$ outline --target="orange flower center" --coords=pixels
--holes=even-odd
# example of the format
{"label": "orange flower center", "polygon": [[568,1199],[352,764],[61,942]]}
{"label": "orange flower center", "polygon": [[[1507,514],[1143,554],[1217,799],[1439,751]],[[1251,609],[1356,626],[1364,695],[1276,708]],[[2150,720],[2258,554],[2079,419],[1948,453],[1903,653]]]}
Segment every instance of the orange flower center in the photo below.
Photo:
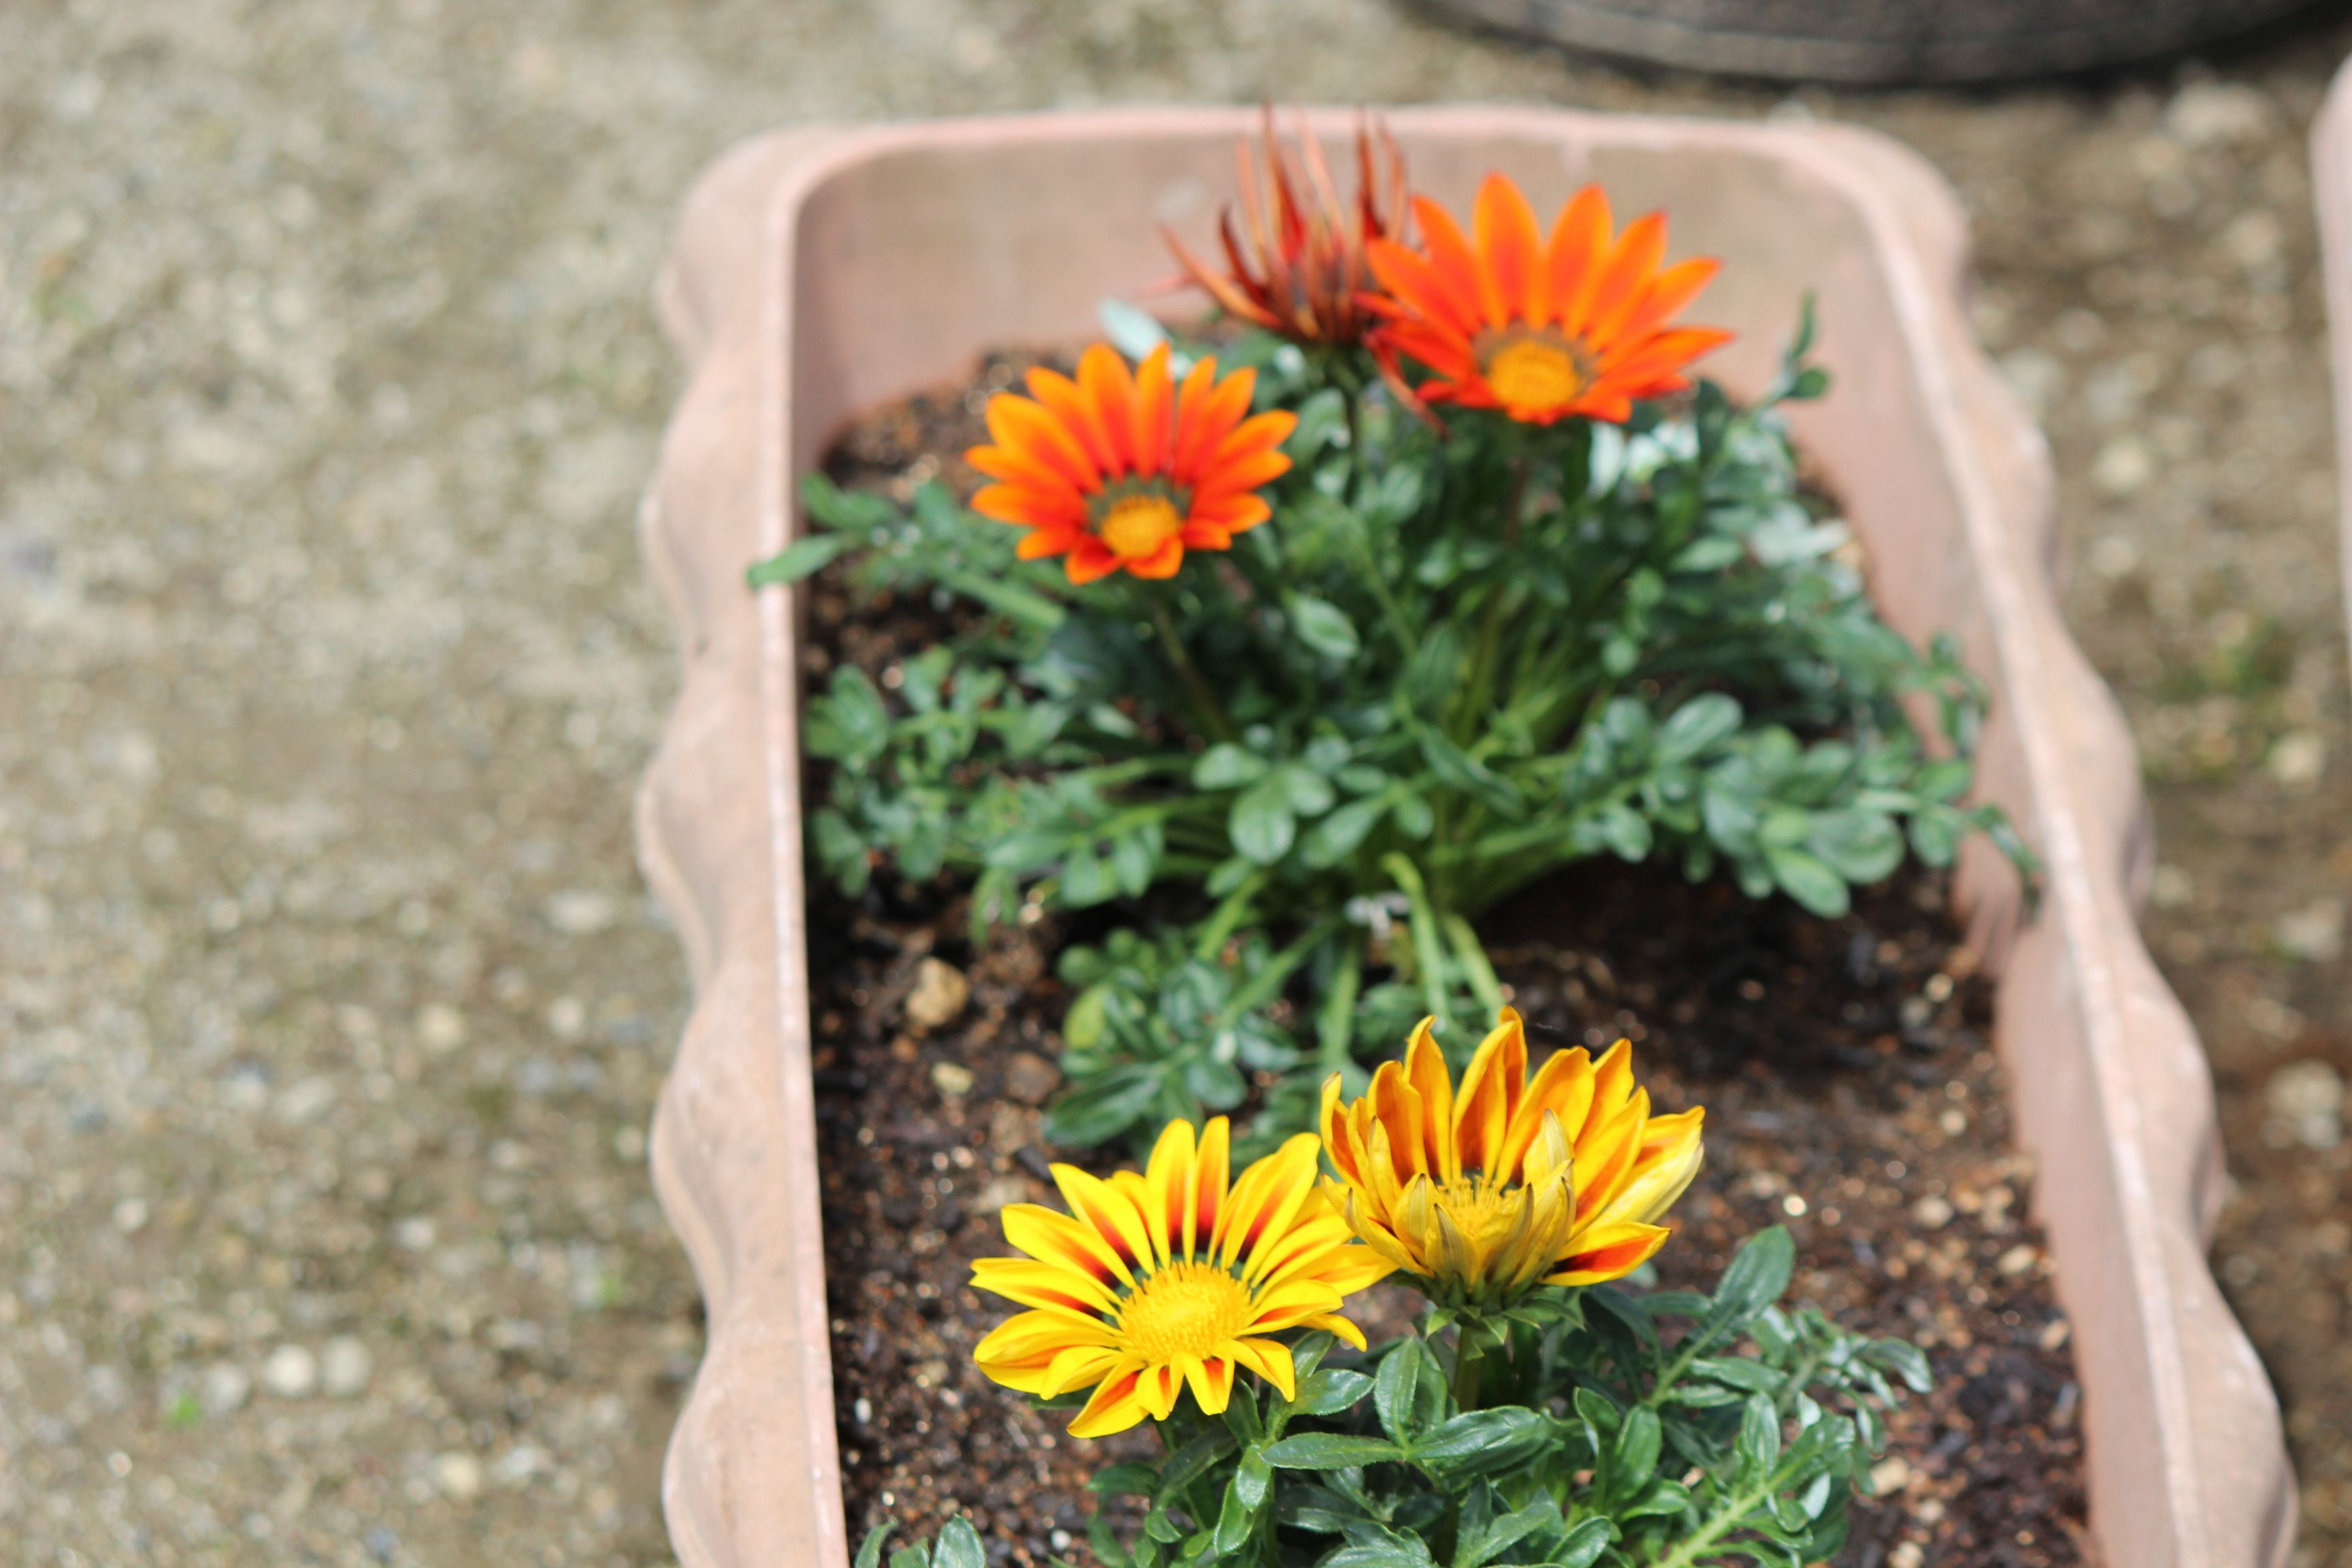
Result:
{"label": "orange flower center", "polygon": [[1575,346],[1550,336],[1515,336],[1486,357],[1485,375],[1498,402],[1515,417],[1537,416],[1555,413],[1572,402],[1590,380]]}
{"label": "orange flower center", "polygon": [[1182,1356],[1208,1357],[1219,1344],[1239,1336],[1254,1314],[1249,1289],[1233,1274],[1207,1263],[1186,1260],[1172,1263],[1148,1276],[1121,1307],[1119,1326],[1132,1352],[1157,1364]]}
{"label": "orange flower center", "polygon": [[1103,513],[1097,530],[1098,537],[1121,560],[1136,560],[1154,554],[1182,531],[1183,519],[1169,496],[1148,491],[1129,494],[1114,501]]}

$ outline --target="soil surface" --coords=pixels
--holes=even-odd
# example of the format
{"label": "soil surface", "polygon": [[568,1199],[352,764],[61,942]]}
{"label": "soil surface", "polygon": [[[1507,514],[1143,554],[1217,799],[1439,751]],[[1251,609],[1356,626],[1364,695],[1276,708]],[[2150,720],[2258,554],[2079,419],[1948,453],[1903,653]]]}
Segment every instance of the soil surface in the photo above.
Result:
{"label": "soil surface", "polygon": [[2298,1568],[2352,1568],[2352,1163],[2340,1110],[2352,1039],[2344,922],[2352,831],[2330,405],[2304,138],[2352,31],[2341,0],[2249,41],[2098,78],[1956,92],[1794,92],[1641,74],[1447,28],[1402,0],[545,0],[520,8],[400,0],[24,0],[0,6],[0,1538],[12,1563],[656,1566],[672,1561],[657,1508],[660,1457],[701,1342],[694,1281],[652,1200],[641,1134],[688,1004],[683,964],[632,866],[628,803],[675,689],[674,636],[638,578],[633,506],[682,379],[646,304],[688,182],[732,140],[782,122],[1180,100],[1476,101],[1855,122],[1900,137],[1956,184],[1977,237],[1979,333],[2041,413],[2057,458],[2069,620],[2123,701],[2150,766],[2160,863],[2147,927],[2215,1061],[2231,1177],[2216,1267],[2280,1390],[2303,1486]]}
{"label": "soil surface", "polygon": [[[1656,868],[1580,866],[1496,910],[1486,933],[1539,1051],[1629,1038],[1660,1109],[1707,1106],[1709,1165],[1676,1210],[1677,1237],[1659,1261],[1662,1283],[1708,1288],[1742,1239],[1776,1222],[1792,1228],[1801,1256],[1792,1298],[1873,1332],[1910,1338],[1929,1351],[1937,1386],[1903,1409],[1842,1563],[1910,1564],[1930,1554],[2016,1567],[2081,1562],[2084,1508],[2076,1383],[2031,1209],[2031,1163],[2007,1147],[2002,1079],[1983,1036],[1990,991],[1946,913],[1941,878],[1911,868],[1835,922]],[[1152,1440],[1139,1430],[1108,1445],[1073,1441],[1027,1398],[990,1384],[970,1363],[977,1340],[1016,1309],[968,1288],[971,1260],[1005,1251],[995,1213],[1014,1201],[1058,1204],[1048,1160],[1111,1161],[1043,1146],[1038,1107],[1051,1097],[1065,989],[1051,973],[1060,924],[1050,915],[971,944],[966,905],[945,878],[918,888],[885,873],[860,900],[819,893],[811,923],[828,1277],[841,1442],[854,1536],[887,1518],[923,1531],[962,1510],[1022,1565],[1083,1554],[1089,1476]],[[880,411],[848,433],[827,467],[837,481],[900,495],[932,476],[970,489],[959,453],[983,435],[978,409],[1023,362],[988,360],[975,382]],[[808,668],[852,661],[884,686],[943,629],[928,607],[856,603],[834,570],[815,584]],[[1413,1298],[1384,1290],[1371,1316],[1398,1332]],[[1089,928],[1150,915],[1116,908],[1084,917]]]}

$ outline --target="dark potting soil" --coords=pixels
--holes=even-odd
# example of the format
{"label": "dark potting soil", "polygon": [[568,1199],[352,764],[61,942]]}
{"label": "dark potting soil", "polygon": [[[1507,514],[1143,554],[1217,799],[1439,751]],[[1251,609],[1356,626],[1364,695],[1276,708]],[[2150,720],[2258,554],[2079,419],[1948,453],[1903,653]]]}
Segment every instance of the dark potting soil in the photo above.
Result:
{"label": "dark potting soil", "polygon": [[[1937,1384],[1896,1413],[1874,1500],[1858,1500],[1842,1563],[1862,1568],[2027,1568],[2086,1561],[2078,1388],[2031,1203],[2031,1163],[2009,1145],[2005,1080],[1984,1038],[1991,992],[1946,910],[1942,877],[1909,869],[1833,921],[1652,867],[1578,866],[1496,910],[1485,932],[1538,1048],[1629,1038],[1659,1110],[1707,1107],[1707,1166],[1674,1214],[1677,1234],[1658,1260],[1663,1284],[1709,1286],[1741,1239],[1773,1223],[1790,1226],[1801,1255],[1791,1297],[1867,1331],[1909,1337],[1928,1351]],[[1052,967],[1067,924],[1039,910],[975,946],[960,891],[946,880],[912,888],[886,876],[859,900],[813,890],[810,927],[827,1271],[840,1440],[852,1541],[886,1518],[925,1535],[959,1510],[973,1518],[1000,1565],[1086,1560],[1087,1479],[1103,1465],[1154,1451],[1148,1430],[1089,1444],[973,1369],[970,1351],[1013,1307],[969,1289],[970,1262],[1005,1251],[995,1212],[1010,1202],[1055,1202],[1041,1113],[1058,1086],[1056,1027],[1067,997]],[[968,494],[977,481],[959,455],[984,435],[979,409],[1025,362],[995,358],[973,384],[885,409],[846,437],[830,466],[835,479],[906,496],[933,476]],[[880,680],[940,630],[925,605],[857,605],[830,572],[813,585],[807,677],[848,658]],[[1412,1299],[1383,1289],[1371,1314],[1400,1327]]]}

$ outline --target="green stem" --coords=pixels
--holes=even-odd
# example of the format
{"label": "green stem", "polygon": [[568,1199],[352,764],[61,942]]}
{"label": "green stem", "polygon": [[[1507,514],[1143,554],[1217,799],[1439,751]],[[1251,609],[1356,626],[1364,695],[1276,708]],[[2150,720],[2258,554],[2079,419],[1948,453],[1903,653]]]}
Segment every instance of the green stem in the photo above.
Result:
{"label": "green stem", "polygon": [[1753,1488],[1734,1493],[1729,1506],[1703,1523],[1699,1529],[1667,1555],[1653,1559],[1649,1568],[1690,1568],[1716,1548],[1717,1542],[1741,1527],[1759,1505],[1768,1500],[1781,1482],[1782,1470],[1777,1468]]}
{"label": "green stem", "polygon": [[1475,995],[1489,1016],[1499,1016],[1505,1004],[1498,980],[1471,924],[1461,913],[1449,912],[1442,917],[1442,923]]}
{"label": "green stem", "polygon": [[1521,451],[1515,464],[1511,487],[1506,504],[1501,535],[1506,570],[1504,576],[1494,583],[1483,619],[1478,647],[1460,711],[1468,734],[1475,735],[1484,728],[1485,711],[1491,699],[1507,602],[1512,596],[1508,566],[1510,551],[1519,538],[1525,500],[1534,460],[1532,452]]}
{"label": "green stem", "polygon": [[1405,855],[1395,851],[1383,857],[1381,864],[1407,897],[1411,907],[1410,922],[1427,1008],[1442,1023],[1450,1020],[1450,1005],[1444,984],[1444,960],[1438,919],[1419,870]]}
{"label": "green stem", "polygon": [[1342,916],[1328,916],[1322,920],[1273,958],[1243,987],[1233,994],[1223,1012],[1229,1017],[1236,1017],[1266,1003],[1277,994],[1291,973],[1312,953],[1314,948],[1335,932],[1342,922]]}
{"label": "green stem", "polygon": [[1485,1351],[1475,1321],[1465,1321],[1457,1330],[1456,1352],[1453,1381],[1453,1394],[1459,1407],[1464,1414],[1479,1408],[1480,1387]]}
{"label": "green stem", "polygon": [[1247,912],[1251,902],[1265,884],[1272,873],[1260,868],[1247,876],[1220,905],[1202,928],[1194,947],[1194,957],[1203,961],[1213,960]]}
{"label": "green stem", "polygon": [[1338,972],[1318,1016],[1318,1055],[1324,1072],[1346,1072],[1353,1064],[1351,1048],[1354,1011],[1361,983],[1365,942],[1361,930],[1351,932]]}
{"label": "green stem", "polygon": [[1353,384],[1341,386],[1344,418],[1349,439],[1349,482],[1348,495],[1351,505],[1360,491],[1360,481],[1366,469],[1366,459],[1363,448],[1359,392]]}
{"label": "green stem", "polygon": [[1360,513],[1351,510],[1347,532],[1355,551],[1363,580],[1381,608],[1386,626],[1401,651],[1409,654],[1418,640],[1411,624],[1379,568],[1377,553],[1367,525]]}
{"label": "green stem", "polygon": [[1165,598],[1156,595],[1151,597],[1152,620],[1163,648],[1205,726],[1219,741],[1237,741],[1238,732],[1217,696],[1194,664],[1177,632]]}

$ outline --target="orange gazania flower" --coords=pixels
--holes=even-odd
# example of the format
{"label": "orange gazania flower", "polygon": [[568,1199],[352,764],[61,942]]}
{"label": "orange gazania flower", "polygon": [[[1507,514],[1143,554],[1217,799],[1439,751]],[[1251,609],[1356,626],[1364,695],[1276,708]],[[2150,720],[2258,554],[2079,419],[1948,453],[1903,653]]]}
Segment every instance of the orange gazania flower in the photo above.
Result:
{"label": "orange gazania flower", "polygon": [[1066,1164],[1051,1168],[1071,1214],[1024,1203],[1002,1211],[1005,1238],[1025,1257],[977,1259],[971,1283],[1028,1308],[992,1331],[972,1352],[981,1372],[1001,1384],[1047,1398],[1088,1386],[1092,1394],[1068,1430],[1079,1437],[1102,1436],[1170,1415],[1186,1386],[1207,1415],[1225,1411],[1237,1371],[1251,1370],[1289,1399],[1297,1391],[1292,1350],[1275,1334],[1319,1328],[1362,1350],[1364,1334],[1340,1312],[1347,1297],[1387,1275],[1390,1265],[1353,1238],[1317,1190],[1317,1138],[1304,1132],[1230,1178],[1228,1121],[1215,1118],[1196,1137],[1189,1121],[1171,1121],[1158,1141],[1145,1171],[1119,1170],[1106,1182]]}
{"label": "orange gazania flower", "polygon": [[1582,1047],[1557,1053],[1530,1079],[1524,1026],[1517,1012],[1505,1007],[1456,1087],[1425,1019],[1412,1036],[1405,1061],[1382,1064],[1362,1099],[1343,1105],[1337,1074],[1323,1088],[1320,1132],[1339,1179],[1326,1182],[1330,1201],[1357,1236],[1441,1303],[1490,1307],[1505,1304],[1538,1285],[1585,1286],[1622,1278],[1654,1255],[1670,1234],[1660,1222],[1701,1167],[1703,1110],[1653,1117],[1647,1091],[1634,1082],[1630,1046],[1622,1039],[1595,1063]]}
{"label": "orange gazania flower", "polygon": [[1662,214],[1643,216],[1613,238],[1610,205],[1598,186],[1585,186],[1564,206],[1547,241],[1525,196],[1509,179],[1492,174],[1480,189],[1474,214],[1475,247],[1446,211],[1423,196],[1412,202],[1426,253],[1384,239],[1369,245],[1369,264],[1391,298],[1366,301],[1389,321],[1372,335],[1372,347],[1391,368],[1399,353],[1419,362],[1435,374],[1415,390],[1427,401],[1499,410],[1521,423],[1548,425],[1570,416],[1619,423],[1629,417],[1632,401],[1685,389],[1684,366],[1729,338],[1724,331],[1667,324],[1719,269],[1713,258],[1693,258],[1664,268],[1665,224]]}
{"label": "orange gazania flower", "polygon": [[981,514],[1032,530],[1018,549],[1022,559],[1064,557],[1070,582],[1087,584],[1122,568],[1141,578],[1170,578],[1180,569],[1185,550],[1228,550],[1233,536],[1266,520],[1271,507],[1255,490],[1291,468],[1279,448],[1297,423],[1294,414],[1277,411],[1248,416],[1255,374],[1247,368],[1218,379],[1213,358],[1203,358],[1176,386],[1164,343],[1133,371],[1112,349],[1097,343],[1081,356],[1076,380],[1040,367],[1027,373],[1028,397],[1006,392],[991,398],[985,415],[994,444],[970,448],[966,460],[996,481],[980,489],[971,505]]}
{"label": "orange gazania flower", "polygon": [[1163,228],[1166,241],[1189,277],[1229,314],[1302,344],[1351,345],[1360,342],[1373,319],[1361,298],[1371,283],[1365,254],[1369,241],[1395,236],[1403,205],[1405,179],[1402,156],[1384,128],[1367,121],[1357,133],[1358,192],[1352,207],[1342,199],[1318,142],[1302,120],[1296,153],[1279,141],[1269,107],[1255,159],[1247,141],[1236,147],[1243,232],[1238,234],[1231,206],[1220,216],[1220,238],[1228,269],[1221,273],[1194,256]]}

